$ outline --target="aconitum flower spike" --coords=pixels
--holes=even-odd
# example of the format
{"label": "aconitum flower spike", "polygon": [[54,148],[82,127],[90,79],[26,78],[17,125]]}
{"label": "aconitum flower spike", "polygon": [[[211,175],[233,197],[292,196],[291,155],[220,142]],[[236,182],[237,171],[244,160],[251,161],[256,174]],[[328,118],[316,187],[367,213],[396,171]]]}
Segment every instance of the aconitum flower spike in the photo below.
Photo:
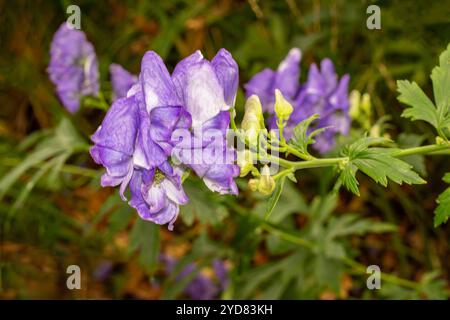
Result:
{"label": "aconitum flower spike", "polygon": [[50,55],[50,62],[47,70],[51,81],[55,84],[57,93],[62,103],[69,112],[74,113],[80,108],[80,102],[82,97],[91,95],[96,96],[99,91],[99,79],[98,64],[93,45],[87,41],[85,34],[81,31],[73,29],[65,22],[60,27],[54,36],[51,44]]}
{"label": "aconitum flower spike", "polygon": [[[238,79],[237,65],[227,51],[221,50],[210,63],[197,52],[180,62],[171,76],[160,57],[155,52],[149,51],[144,55],[138,80],[127,92],[125,97],[117,99],[111,107],[101,125],[91,139],[95,144],[91,149],[91,155],[96,162],[105,166],[106,171],[101,180],[103,186],[120,186],[120,194],[125,201],[125,190],[130,187],[131,197],[129,204],[138,211],[141,218],[160,224],[168,223],[171,230],[179,211],[179,205],[187,204],[188,198],[182,187],[181,177],[186,167],[192,168],[211,190],[223,193],[238,193],[234,179],[239,173],[239,167],[235,164],[236,156],[235,150],[227,146],[226,135],[230,120],[228,109],[235,101]],[[200,145],[174,139],[174,133],[181,130],[188,134],[191,141],[200,141]],[[175,164],[171,158],[175,146],[182,149],[181,163]],[[200,153],[201,162],[189,161],[193,159],[184,156],[194,154],[196,159]],[[204,134],[212,131],[216,133],[216,139],[210,139]],[[216,161],[217,156],[222,156],[221,161]]]}
{"label": "aconitum flower spike", "polygon": [[[299,82],[299,65],[301,54],[299,49],[293,48],[281,63],[276,71],[265,69],[253,77],[245,86],[247,96],[254,94],[258,95],[263,105],[263,111],[274,114],[275,89],[279,90],[287,102],[291,103],[294,109],[283,130],[284,136],[288,141],[292,136],[293,130],[298,123],[314,114],[319,114],[320,120],[313,129],[328,127],[330,128],[316,138],[316,143],[312,146],[322,153],[329,151],[334,145],[336,134],[347,134],[350,126],[348,92],[349,75],[345,75],[339,80],[331,60],[327,59],[321,60],[320,71],[316,64],[311,65],[306,83],[302,85]],[[268,121],[269,129],[277,129],[276,117],[272,116]]]}

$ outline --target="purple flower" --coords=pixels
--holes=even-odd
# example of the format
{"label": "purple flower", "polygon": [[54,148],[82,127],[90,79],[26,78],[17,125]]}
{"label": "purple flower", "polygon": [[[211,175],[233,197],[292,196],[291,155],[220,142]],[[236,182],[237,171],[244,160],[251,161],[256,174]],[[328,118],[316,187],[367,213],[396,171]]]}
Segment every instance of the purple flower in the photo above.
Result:
{"label": "purple flower", "polygon": [[87,41],[85,34],[81,31],[73,29],[64,22],[55,34],[51,43],[50,56],[50,62],[47,70],[51,80],[56,86],[57,93],[62,103],[70,113],[76,112],[80,106],[80,101],[82,97],[90,95],[97,95],[99,90],[99,79],[98,64],[93,45]]}
{"label": "purple flower", "polygon": [[285,98],[291,101],[294,100],[300,88],[299,80],[300,72],[301,51],[297,48],[293,48],[289,52],[285,59],[280,63],[276,71],[267,68],[256,74],[252,78],[245,86],[247,98],[254,94],[258,96],[262,104],[263,112],[274,113],[275,93],[274,95],[275,89],[279,89]]}
{"label": "purple flower", "polygon": [[[182,102],[191,115],[193,135],[184,146],[181,142],[178,147],[182,154],[179,160],[193,169],[198,176],[202,178],[209,189],[224,194],[228,193],[237,194],[238,190],[234,180],[239,174],[239,167],[234,163],[236,159],[235,151],[227,146],[226,136],[230,121],[229,108],[234,106],[238,84],[238,66],[228,51],[222,48],[210,62],[203,58],[202,54],[198,51],[181,61],[175,68],[172,76],[176,91]],[[196,144],[197,139],[202,140]]]}
{"label": "purple flower", "polygon": [[[161,98],[153,99],[147,103],[145,96],[146,91],[150,85],[147,81],[148,71],[157,66],[164,66],[163,62],[151,53],[145,55],[142,62],[140,80],[129,91],[128,97],[116,100],[108,111],[101,125],[91,139],[96,144],[89,150],[95,162],[101,164],[106,168],[106,172],[102,177],[101,182],[102,186],[116,186],[120,184],[120,193],[122,198],[126,200],[124,193],[130,182],[131,199],[128,203],[136,209],[142,218],[160,224],[169,223],[170,229],[178,213],[178,205],[187,203],[187,199],[181,187],[180,179],[181,173],[170,165],[168,159],[172,152],[171,134],[174,130],[191,127],[191,116],[175,101],[165,101]],[[167,74],[161,73],[159,78],[153,78],[154,83],[160,83],[168,73],[166,69]]]}
{"label": "purple flower", "polygon": [[133,75],[121,66],[117,64],[111,64],[109,68],[111,80],[112,90],[113,88],[113,100],[117,100],[119,98],[126,97],[128,91],[137,81],[137,76]]}
{"label": "purple flower", "polygon": [[[191,167],[205,182],[210,189],[222,193],[237,193],[237,188],[233,178],[239,174],[239,167],[234,164],[235,151],[227,146],[226,135],[230,119],[227,109],[234,103],[237,87],[237,65],[227,51],[221,50],[211,62],[204,60],[199,51],[179,63],[171,77],[160,56],[150,50],[144,55],[138,80],[127,92],[126,97],[116,99],[92,139],[95,144],[90,151],[95,162],[104,166],[106,171],[101,180],[102,186],[120,186],[120,194],[124,201],[126,188],[130,186],[131,197],[129,204],[138,211],[141,218],[160,224],[168,223],[171,230],[179,211],[179,206],[187,203],[188,199],[181,185],[181,178],[185,166]],[[202,162],[185,161],[175,165],[169,158],[180,143],[184,148],[185,154],[200,154]],[[176,139],[173,134],[178,131],[186,133],[191,141],[200,141],[199,145],[192,145]],[[226,154],[229,162],[217,162],[217,156]],[[214,139],[204,133],[215,131]],[[176,160],[187,160],[183,157]]]}
{"label": "purple flower", "polygon": [[348,91],[349,76],[345,75],[339,80],[331,60],[325,58],[321,63],[321,70],[314,64],[310,67],[306,83],[302,85],[299,82],[299,64],[301,57],[301,51],[295,48],[290,50],[287,56],[278,67],[277,72],[267,68],[255,75],[245,86],[247,98],[253,94],[259,95],[264,111],[272,115],[268,120],[269,129],[277,129],[276,118],[274,114],[275,89],[279,89],[287,100],[293,105],[294,109],[284,129],[284,137],[289,140],[292,136],[293,130],[298,123],[314,114],[319,114],[320,119],[311,129],[329,127],[325,132],[316,137],[316,143],[312,146],[322,153],[329,151],[334,145],[336,133],[347,134],[350,126]]}
{"label": "purple flower", "polygon": [[161,225],[169,223],[168,229],[173,231],[173,225],[179,213],[179,205],[187,204],[189,200],[182,187],[181,182],[181,176],[183,171],[177,167],[172,169],[168,163],[167,166],[169,172],[163,172],[159,169],[145,170],[135,170],[130,184],[130,188],[132,197],[129,203],[131,207],[135,208],[142,219],[151,221]]}
{"label": "purple flower", "polygon": [[[212,264],[214,277],[208,277],[200,272],[188,283],[184,290],[185,294],[194,300],[208,300],[217,299],[221,293],[226,289],[229,283],[228,271],[223,261],[215,259]],[[196,272],[196,263],[188,263],[179,273],[176,278],[177,281],[181,281],[185,278],[190,276],[192,273]],[[165,255],[161,258],[166,264],[166,269],[168,273],[173,273],[177,265],[177,261],[169,256]]]}
{"label": "purple flower", "polygon": [[320,135],[316,137],[316,143],[312,146],[322,153],[328,152],[334,145],[335,137],[337,133],[345,135],[348,134],[350,126],[348,90],[349,76],[345,74],[339,81],[338,76],[335,72],[333,64],[328,58],[321,61],[319,70],[316,64],[312,64],[309,70],[307,82],[302,87],[294,103],[294,111],[289,120],[287,128],[287,137],[292,136],[292,131],[296,124],[308,117],[314,114],[319,114],[320,118],[315,128],[329,127],[326,131]]}

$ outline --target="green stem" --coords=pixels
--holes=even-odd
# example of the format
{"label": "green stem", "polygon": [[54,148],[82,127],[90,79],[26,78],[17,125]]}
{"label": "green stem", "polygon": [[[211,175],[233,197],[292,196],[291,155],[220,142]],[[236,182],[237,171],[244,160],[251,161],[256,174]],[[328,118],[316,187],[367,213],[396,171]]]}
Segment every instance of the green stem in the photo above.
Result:
{"label": "green stem", "polygon": [[[281,239],[294,244],[299,245],[308,249],[313,250],[315,247],[314,243],[311,241],[292,234],[289,232],[285,231],[274,225],[258,217],[254,216],[260,224],[261,228],[271,234],[276,236]],[[381,277],[384,281],[408,288],[416,291],[420,289],[420,284],[413,281],[401,278],[394,275],[381,272]],[[348,257],[339,259],[347,266],[352,268],[354,273],[362,275],[367,275],[366,266]],[[247,211],[234,202],[230,201],[231,202],[227,202],[236,212],[244,216],[247,215]]]}
{"label": "green stem", "polygon": [[[349,161],[348,157],[327,158],[319,159],[315,159],[303,161],[291,161],[279,158],[271,155],[266,156],[261,159],[265,160],[278,163],[286,168],[292,168],[296,170],[311,168],[315,168],[333,166]],[[390,154],[394,157],[401,157],[419,154],[432,154],[444,151],[450,149],[450,145],[444,144],[434,144],[430,145],[399,150],[395,151]]]}
{"label": "green stem", "polygon": [[392,153],[392,156],[397,157],[402,157],[411,155],[424,154],[428,154],[449,149],[450,149],[450,145],[444,144],[432,144],[434,145],[429,145],[417,147],[410,148],[397,151]]}
{"label": "green stem", "polygon": [[230,111],[230,121],[231,127],[237,134],[238,130],[235,122],[234,116],[235,118],[235,110],[234,108],[230,108],[229,113]]}

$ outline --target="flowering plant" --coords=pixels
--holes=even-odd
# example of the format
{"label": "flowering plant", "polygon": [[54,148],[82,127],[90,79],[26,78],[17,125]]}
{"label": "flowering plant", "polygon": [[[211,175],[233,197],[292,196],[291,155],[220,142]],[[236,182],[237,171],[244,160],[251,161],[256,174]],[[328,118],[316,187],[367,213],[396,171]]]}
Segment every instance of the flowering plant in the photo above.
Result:
{"label": "flowering plant", "polygon": [[[114,217],[120,228],[125,228],[132,219],[127,213],[138,213],[130,234],[130,253],[140,251],[139,261],[148,274],[155,275],[156,265],[162,265],[168,282],[185,282],[185,286],[177,292],[168,291],[164,297],[171,298],[180,293],[196,299],[265,297],[276,291],[278,297],[315,296],[330,286],[336,292],[339,284],[320,282],[323,274],[332,274],[334,280],[339,279],[345,266],[360,275],[366,271],[349,248],[349,237],[369,233],[389,233],[396,229],[392,223],[378,221],[353,214],[332,215],[341,195],[367,198],[365,187],[360,185],[364,175],[380,186],[426,184],[423,155],[449,155],[450,149],[450,46],[440,55],[438,64],[431,72],[434,99],[430,98],[416,83],[403,80],[397,82],[398,99],[405,107],[401,116],[411,120],[411,129],[419,122],[426,122],[433,131],[434,142],[425,145],[422,140],[406,144],[400,134],[396,140],[387,130],[386,119],[375,120],[370,94],[350,89],[353,75],[340,73],[328,57],[306,66],[305,79],[301,76],[302,52],[300,48],[291,48],[276,69],[260,68],[253,76],[239,74],[239,67],[232,53],[222,48],[209,59],[199,51],[192,52],[175,64],[166,63],[156,50],[143,52],[138,73],[134,74],[117,63],[108,63],[110,83],[101,80],[96,52],[83,31],[71,29],[64,22],[53,37],[47,71],[60,102],[68,112],[57,127],[25,142],[22,151],[35,146],[25,161],[6,174],[0,181],[0,198],[7,197],[10,189],[29,168],[39,169],[13,205],[12,212],[19,210],[38,180],[45,176],[56,187],[61,171],[72,177],[85,177],[93,185],[118,189],[103,205],[99,219],[83,231],[88,235],[112,208],[121,208]],[[195,240],[191,251],[169,248],[159,255],[161,225],[168,225],[167,239],[178,233],[187,233],[197,219],[201,226],[210,226],[226,240],[230,232],[247,234],[233,244],[239,249],[232,253],[207,237],[205,231]],[[239,266],[248,266],[248,261],[239,261],[238,253],[262,244],[275,255],[286,256],[282,263],[255,268],[235,282],[231,281]],[[411,290],[419,296],[433,287],[440,297],[449,297],[436,274],[428,274],[418,283],[383,272],[382,278],[394,286]],[[450,216],[450,186],[435,201],[433,221],[435,228],[445,224]],[[293,188],[318,173],[321,195],[314,195],[309,202]],[[89,133],[89,141],[82,134],[77,122],[85,111],[100,115],[101,119]],[[301,265],[303,272],[322,272],[309,287],[295,286],[293,295],[289,284],[297,280],[307,284],[305,274],[292,272],[295,265]],[[238,220],[233,230],[222,230],[219,222],[231,217]],[[67,164],[68,160],[83,158],[81,166]],[[295,212],[305,213],[305,220],[292,218]],[[450,172],[442,180],[450,185]],[[259,296],[258,287],[269,289]],[[253,241],[252,236],[263,238],[261,242]],[[210,206],[216,215],[209,215]]]}

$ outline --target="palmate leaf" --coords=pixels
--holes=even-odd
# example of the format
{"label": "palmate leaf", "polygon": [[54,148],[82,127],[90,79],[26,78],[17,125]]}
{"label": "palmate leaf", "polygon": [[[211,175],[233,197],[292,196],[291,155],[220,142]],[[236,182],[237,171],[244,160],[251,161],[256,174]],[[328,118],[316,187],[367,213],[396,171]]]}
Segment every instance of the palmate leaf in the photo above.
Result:
{"label": "palmate leaf", "polygon": [[319,114],[315,114],[302,121],[294,128],[293,132],[293,136],[289,143],[293,147],[300,152],[305,155],[309,155],[308,149],[307,151],[308,146],[315,143],[314,137],[315,137],[324,131],[328,129],[328,127],[319,128],[309,133],[308,134],[308,130],[312,123],[319,118]]}
{"label": "palmate leaf", "polygon": [[445,51],[441,54],[439,60],[439,66],[435,67],[432,72],[431,77],[433,84],[433,89],[435,101],[437,108],[439,117],[444,118],[449,117],[450,105],[450,43]]}
{"label": "palmate leaf", "polygon": [[343,155],[349,157],[349,162],[343,167],[339,178],[343,185],[350,191],[359,196],[358,183],[355,176],[357,171],[360,170],[376,182],[387,187],[388,179],[400,184],[404,183],[411,184],[422,184],[426,182],[413,170],[411,165],[401,160],[396,158],[391,155],[395,149],[391,148],[381,148],[369,147],[375,144],[385,143],[390,140],[383,138],[374,138],[366,137],[358,140],[343,150]]}
{"label": "palmate leaf", "polygon": [[433,86],[435,104],[431,101],[415,82],[411,82],[404,80],[397,82],[398,90],[400,94],[398,100],[410,106],[402,114],[402,116],[414,120],[422,120],[427,122],[434,126],[442,137],[446,138],[443,132],[448,132],[450,125],[450,43],[446,50],[440,56],[439,61],[439,65],[434,68],[431,75]]}
{"label": "palmate leaf", "polygon": [[[434,223],[435,227],[436,227],[446,222],[450,216],[450,187],[449,187],[442,193],[441,193],[437,200],[438,206],[435,211]],[[444,177],[443,179],[445,182],[450,184],[450,173],[447,173]]]}
{"label": "palmate leaf", "polygon": [[339,178],[342,183],[349,191],[358,196],[360,196],[360,194],[358,186],[359,184],[355,176],[356,174],[357,168],[352,164],[347,164],[349,165],[345,166],[343,170],[342,170]]}
{"label": "palmate leaf", "polygon": [[438,126],[438,117],[436,108],[432,102],[415,82],[410,82],[407,80],[398,80],[397,83],[398,90],[400,94],[398,97],[399,101],[408,105],[411,107],[404,110],[402,114],[403,117],[410,118],[413,120],[422,120],[427,122],[436,127]]}

